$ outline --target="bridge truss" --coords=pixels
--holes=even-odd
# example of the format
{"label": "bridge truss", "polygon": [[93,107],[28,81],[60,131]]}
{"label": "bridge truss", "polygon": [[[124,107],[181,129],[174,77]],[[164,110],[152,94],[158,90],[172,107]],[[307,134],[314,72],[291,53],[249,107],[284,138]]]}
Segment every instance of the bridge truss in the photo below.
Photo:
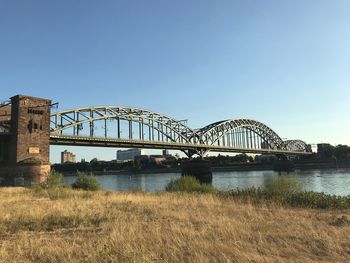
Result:
{"label": "bridge truss", "polygon": [[50,143],[56,145],[81,145],[92,146],[167,149],[183,150],[188,156],[195,154],[203,155],[209,151],[224,152],[293,154],[297,155],[308,154],[312,151],[305,142],[298,140],[283,141],[272,129],[260,122],[247,119],[235,119],[216,122],[198,130],[192,129],[184,122],[156,112],[145,109],[121,106],[102,106],[98,107],[79,108],[66,111],[54,112],[51,117]]}

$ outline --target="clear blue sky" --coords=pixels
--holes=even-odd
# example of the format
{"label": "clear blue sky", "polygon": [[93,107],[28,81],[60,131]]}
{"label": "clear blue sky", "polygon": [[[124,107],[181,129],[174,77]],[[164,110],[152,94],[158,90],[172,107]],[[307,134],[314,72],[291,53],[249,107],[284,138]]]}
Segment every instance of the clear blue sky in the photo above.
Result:
{"label": "clear blue sky", "polygon": [[[247,0],[211,1],[181,1],[151,0],[97,1],[0,0],[0,80],[1,100],[5,100],[16,94],[22,94],[50,98],[59,104],[61,110],[82,106],[113,105],[123,105],[145,107],[181,119],[189,119],[189,125],[196,128],[218,120],[243,117],[259,120],[272,128],[283,138],[298,138],[310,143],[327,142],[334,144],[350,144],[350,1],[330,0],[251,1]],[[78,158],[92,158],[111,159],[115,157],[115,149],[68,148],[78,154]],[[63,147],[52,147],[52,162],[58,161],[58,153]]]}

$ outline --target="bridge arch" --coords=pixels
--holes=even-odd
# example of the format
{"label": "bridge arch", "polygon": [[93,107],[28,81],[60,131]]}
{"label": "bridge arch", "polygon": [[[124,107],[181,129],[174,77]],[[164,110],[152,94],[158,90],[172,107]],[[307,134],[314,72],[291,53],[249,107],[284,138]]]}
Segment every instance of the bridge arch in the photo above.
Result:
{"label": "bridge arch", "polygon": [[301,140],[286,140],[285,142],[284,140],[286,150],[294,152],[311,152],[311,148],[305,142]]}
{"label": "bridge arch", "polygon": [[231,119],[217,122],[210,124],[199,130],[197,132],[198,139],[201,143],[209,145],[218,145],[242,148],[256,148],[280,150],[284,150],[284,142],[277,133],[263,123],[254,120],[246,119]]}
{"label": "bridge arch", "polygon": [[[104,133],[102,136],[109,137],[107,121],[115,121],[116,130],[113,137],[117,138],[121,138],[121,121],[127,122],[129,135],[129,139],[168,141],[183,143],[190,143],[189,138],[191,138],[194,133],[194,131],[183,122],[170,117],[163,114],[145,109],[125,106],[101,106],[97,107],[90,107],[78,108],[70,110],[57,112],[51,114],[51,134],[62,134],[67,131],[70,135],[77,136],[81,135],[83,129],[88,130],[87,136],[91,137],[96,136],[96,129],[95,124],[98,120],[104,122],[104,127],[102,128]],[[135,138],[133,130],[135,122],[138,130],[138,137]]]}
{"label": "bridge arch", "polygon": [[[50,115],[50,139],[52,143],[57,145],[61,144],[88,145],[133,147],[182,150],[188,155],[198,154],[202,156],[209,151],[264,153],[278,152],[283,153],[296,153],[309,152],[308,145],[302,141],[298,140],[283,141],[277,133],[263,123],[249,119],[232,119],[215,122],[197,130],[190,128],[184,121],[180,121],[160,113],[141,108],[122,106],[100,106],[96,107],[86,107],[56,112]],[[102,130],[98,125],[102,123]]]}

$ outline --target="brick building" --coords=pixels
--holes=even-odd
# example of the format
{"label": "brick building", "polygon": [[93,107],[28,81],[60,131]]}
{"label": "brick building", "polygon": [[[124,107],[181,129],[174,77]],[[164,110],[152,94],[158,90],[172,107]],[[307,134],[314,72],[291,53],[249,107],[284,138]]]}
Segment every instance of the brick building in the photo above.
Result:
{"label": "brick building", "polygon": [[0,181],[4,181],[10,183],[17,178],[21,178],[28,183],[36,183],[43,182],[47,177],[50,171],[49,156],[50,116],[51,102],[50,100],[20,95],[11,98],[11,106],[5,106],[0,108],[0,120],[1,124],[0,139]]}

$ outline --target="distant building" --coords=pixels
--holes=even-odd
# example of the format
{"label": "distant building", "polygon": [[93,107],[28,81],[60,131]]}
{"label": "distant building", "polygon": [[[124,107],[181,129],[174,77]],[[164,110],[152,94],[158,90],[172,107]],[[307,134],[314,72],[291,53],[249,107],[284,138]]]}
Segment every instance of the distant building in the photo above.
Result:
{"label": "distant building", "polygon": [[72,153],[67,151],[66,149],[65,151],[61,152],[61,163],[67,163],[67,162],[71,163],[75,163],[76,161],[76,155]]}
{"label": "distant building", "polygon": [[159,165],[163,162],[166,161],[166,157],[162,155],[150,155],[149,157],[150,161],[154,162],[155,164]]}
{"label": "distant building", "polygon": [[118,150],[116,155],[118,163],[119,162],[123,162],[132,161],[138,156],[144,155],[144,150],[142,149],[129,149],[127,150]]}
{"label": "distant building", "polygon": [[306,146],[306,150],[309,152],[313,152],[312,149],[312,145],[311,144],[307,144]]}

